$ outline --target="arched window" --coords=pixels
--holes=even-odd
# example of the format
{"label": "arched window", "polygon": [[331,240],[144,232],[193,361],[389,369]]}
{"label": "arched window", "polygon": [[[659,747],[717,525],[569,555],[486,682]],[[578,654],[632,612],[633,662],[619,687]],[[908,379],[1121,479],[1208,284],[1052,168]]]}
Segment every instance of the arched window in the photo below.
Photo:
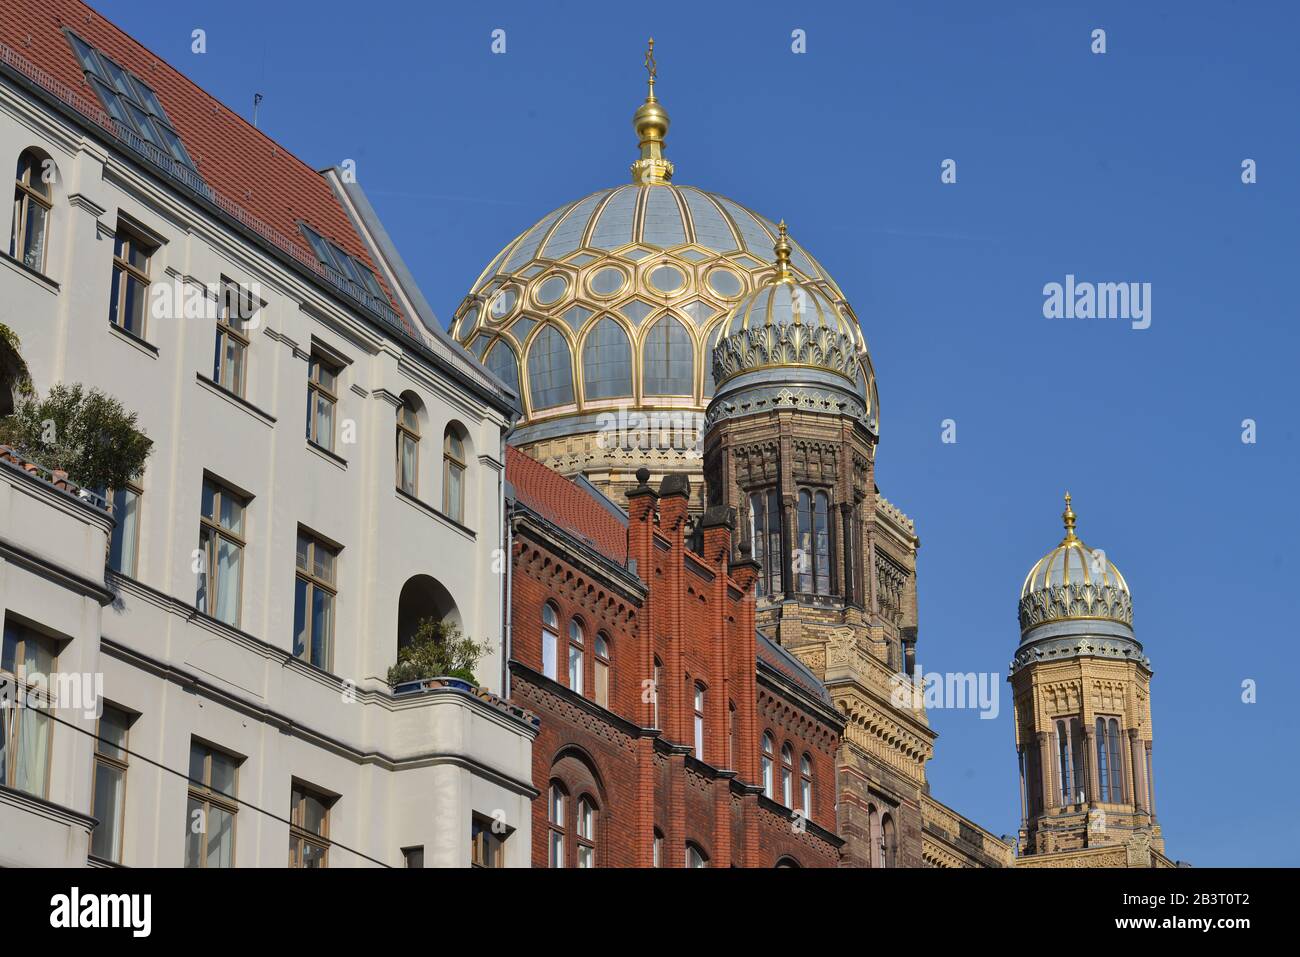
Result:
{"label": "arched window", "polygon": [[891,814],[885,814],[882,819],[883,865],[888,868],[897,868],[897,839],[896,828]]}
{"label": "arched window", "polygon": [[581,624],[574,618],[569,625],[568,668],[568,682],[570,689],[579,695],[583,694],[584,660],[584,634]]}
{"label": "arched window", "polygon": [[519,394],[519,371],[518,362],[512,349],[504,340],[499,340],[488,353],[486,359],[485,364],[488,369],[514,391]]}
{"label": "arched window", "polygon": [[782,746],[781,755],[781,800],[786,807],[793,808],[793,750],[788,742]]}
{"label": "arched window", "polygon": [[608,638],[604,633],[598,633],[595,640],[595,697],[596,703],[604,707],[609,707],[609,686],[611,662]]}
{"label": "arched window", "polygon": [[778,493],[774,487],[765,491],[752,493],[749,498],[750,508],[750,537],[753,559],[762,566],[757,585],[757,596],[771,595],[782,591],[781,517]]}
{"label": "arched window", "polygon": [[466,459],[464,442],[453,426],[448,426],[444,436],[444,481],[443,512],[454,521],[464,525],[465,517],[465,481]]}
{"label": "arched window", "polygon": [[685,868],[706,868],[708,865],[708,858],[700,848],[693,843],[688,842],[686,846]]}
{"label": "arched window", "polygon": [[775,865],[776,868],[799,868],[800,866],[796,860],[788,856],[784,856],[778,860]]}
{"label": "arched window", "polygon": [[651,327],[644,340],[642,358],[643,362],[642,393],[646,395],[693,395],[693,346],[690,334],[683,323],[671,316],[664,316]]}
{"label": "arched window", "polygon": [[420,437],[418,412],[413,398],[404,395],[403,401],[397,412],[396,435],[396,470],[398,487],[404,492],[413,496],[418,494],[418,456]]}
{"label": "arched window", "polygon": [[596,866],[595,830],[596,826],[596,808],[590,797],[584,796],[579,801],[577,807],[576,832],[577,866],[581,869],[590,869]]}
{"label": "arched window", "polygon": [[662,668],[662,663],[657,656],[654,658],[653,671],[652,704],[653,714],[653,727],[661,729],[660,716],[659,693],[661,688]]}
{"label": "arched window", "polygon": [[1060,802],[1063,806],[1083,802],[1085,785],[1082,779],[1083,761],[1083,747],[1078,718],[1073,717],[1068,719],[1058,719],[1055,723],[1055,743],[1059,775],[1058,779],[1060,796]]}
{"label": "arched window", "polygon": [[761,759],[761,772],[763,791],[764,795],[770,799],[774,796],[774,764],[775,746],[774,739],[770,733],[765,732],[762,738]]}
{"label": "arched window", "polygon": [[567,796],[563,788],[558,782],[552,781],[550,787],[548,816],[549,866],[553,868],[564,868],[565,862]]}
{"label": "arched window", "polygon": [[558,612],[552,604],[548,603],[543,606],[542,617],[542,669],[545,676],[553,680],[557,680],[558,623]]}
{"label": "arched window", "polygon": [[27,149],[18,158],[14,203],[14,216],[9,255],[38,273],[44,273],[46,249],[48,244],[48,226],[52,204],[53,161],[34,149]]}
{"label": "arched window", "polygon": [[705,687],[700,683],[696,683],[694,687],[694,739],[695,757],[699,760],[704,760],[705,716]]}
{"label": "arched window", "polygon": [[1100,802],[1117,803],[1124,801],[1123,770],[1123,759],[1120,745],[1119,724],[1116,718],[1096,717],[1096,741],[1098,776],[1098,782],[1100,789]]}
{"label": "arched window", "polygon": [[811,819],[813,810],[812,799],[812,761],[809,754],[805,753],[800,758],[800,807],[805,817]]}
{"label": "arched window", "polygon": [[599,320],[588,333],[583,348],[584,397],[588,400],[628,396],[632,395],[631,347],[626,333],[617,321],[607,316]]}
{"label": "arched window", "polygon": [[830,578],[831,566],[829,520],[829,498],[826,492],[820,490],[814,494],[813,527],[814,538],[813,543],[814,584],[816,593],[820,595],[827,595],[831,593]]}
{"label": "arched window", "polygon": [[830,569],[829,498],[825,492],[803,489],[799,491],[797,519],[798,525],[798,552],[795,556],[795,568],[797,589],[800,593],[830,595]]}
{"label": "arched window", "polygon": [[535,336],[529,349],[527,362],[530,398],[533,409],[537,410],[570,404],[574,401],[571,353],[566,339],[556,327],[548,325]]}

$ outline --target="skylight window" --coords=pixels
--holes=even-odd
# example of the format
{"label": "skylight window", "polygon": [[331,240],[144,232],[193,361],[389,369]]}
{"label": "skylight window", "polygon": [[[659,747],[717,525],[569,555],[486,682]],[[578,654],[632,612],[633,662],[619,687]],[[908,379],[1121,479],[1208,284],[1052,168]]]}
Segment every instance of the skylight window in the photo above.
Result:
{"label": "skylight window", "polygon": [[195,167],[156,94],[149,86],[102,53],[87,44],[69,31],[67,37],[88,80],[113,120],[190,169]]}
{"label": "skylight window", "polygon": [[341,274],[345,280],[357,287],[359,292],[364,292],[379,300],[381,304],[387,305],[387,299],[374,274],[368,267],[333,243],[326,240],[312,228],[304,223],[300,223],[300,229],[320,262],[325,266]]}

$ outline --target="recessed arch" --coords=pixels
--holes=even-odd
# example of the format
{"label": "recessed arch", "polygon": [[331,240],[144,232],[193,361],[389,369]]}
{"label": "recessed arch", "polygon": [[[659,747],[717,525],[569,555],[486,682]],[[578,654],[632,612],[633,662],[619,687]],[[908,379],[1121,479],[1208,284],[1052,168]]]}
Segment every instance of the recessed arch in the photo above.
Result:
{"label": "recessed arch", "polygon": [[399,649],[406,646],[425,619],[444,621],[459,628],[463,624],[461,614],[451,594],[437,579],[425,574],[417,574],[408,579],[403,586],[399,595],[398,610],[397,645]]}

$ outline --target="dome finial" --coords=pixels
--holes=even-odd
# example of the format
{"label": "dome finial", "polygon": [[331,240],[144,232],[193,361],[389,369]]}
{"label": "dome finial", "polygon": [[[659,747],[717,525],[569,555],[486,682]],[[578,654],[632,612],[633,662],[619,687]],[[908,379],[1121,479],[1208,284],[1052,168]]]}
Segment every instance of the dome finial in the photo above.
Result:
{"label": "dome finial", "polygon": [[1071,504],[1071,495],[1067,490],[1064,497],[1065,503],[1065,510],[1062,514],[1066,535],[1064,541],[1067,542],[1078,540],[1075,533],[1076,519],[1076,515],[1072,509]]}
{"label": "dome finial", "polygon": [[657,66],[654,54],[654,39],[650,37],[644,61],[648,76],[648,87],[646,99],[634,115],[634,128],[638,136],[641,157],[631,165],[632,182],[647,185],[668,183],[671,179],[674,171],[673,164],[664,158],[664,144],[669,124],[668,114],[659,103],[654,90],[657,77]]}
{"label": "dome finial", "polygon": [[777,273],[773,279],[777,282],[793,280],[790,264],[791,246],[785,222],[783,218],[778,225],[779,235],[774,247],[776,258]]}

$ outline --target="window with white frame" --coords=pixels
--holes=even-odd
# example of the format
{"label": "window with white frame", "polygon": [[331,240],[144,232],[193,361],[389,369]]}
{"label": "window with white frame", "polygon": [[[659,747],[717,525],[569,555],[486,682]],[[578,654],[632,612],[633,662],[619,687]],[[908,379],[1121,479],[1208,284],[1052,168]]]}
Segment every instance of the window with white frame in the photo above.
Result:
{"label": "window with white frame", "polygon": [[584,686],[584,635],[582,625],[574,618],[569,624],[568,667],[568,684],[571,690],[578,694],[583,694]]}
{"label": "window with white frame", "polygon": [[554,606],[548,602],[542,608],[542,669],[545,676],[553,680],[558,680],[558,614]]}

